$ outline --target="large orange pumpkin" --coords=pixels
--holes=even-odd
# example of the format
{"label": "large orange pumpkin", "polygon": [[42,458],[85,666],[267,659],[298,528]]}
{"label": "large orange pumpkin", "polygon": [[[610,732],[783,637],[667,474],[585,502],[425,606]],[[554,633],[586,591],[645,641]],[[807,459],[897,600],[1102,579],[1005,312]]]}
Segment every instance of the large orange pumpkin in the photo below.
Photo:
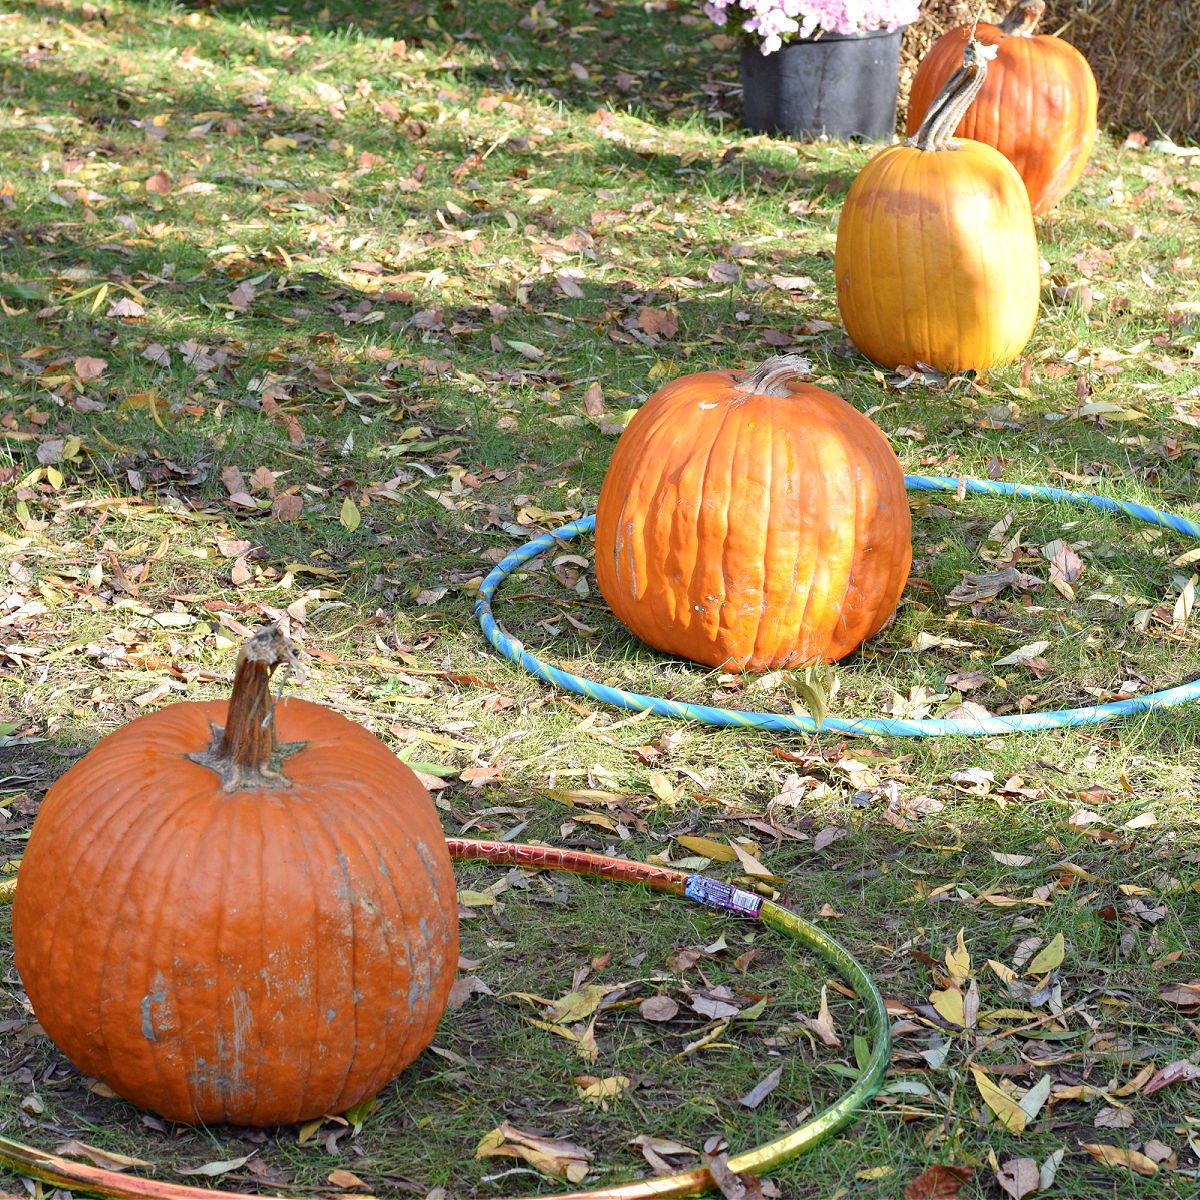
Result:
{"label": "large orange pumpkin", "polygon": [[427,1046],[445,1006],[457,965],[457,904],[452,868],[435,808],[415,775],[366,730],[318,704],[288,698],[273,706],[268,676],[295,652],[277,628],[269,625],[243,647],[230,702],[182,702],[139,718],[101,741],[53,786],[41,805],[19,874],[13,913],[14,958],[39,1022],[72,1063],[130,1100],[176,1121],[273,1125],[336,1113],[373,1094]]}
{"label": "large orange pumpkin", "polygon": [[[1014,165],[1024,181],[1034,214],[1049,212],[1081,177],[1097,136],[1097,85],[1085,57],[1073,46],[1056,36],[1034,33],[1035,24],[1045,8],[1044,0],[1020,0],[999,25],[980,23],[974,37],[999,51],[981,91],[963,116],[956,131],[960,136],[984,142],[1000,150]],[[920,64],[912,85],[905,132],[914,134],[939,90],[960,65],[973,28],[965,25],[948,32],[935,42]]]}
{"label": "large orange pumpkin", "polygon": [[838,303],[848,335],[863,353],[886,367],[924,363],[946,371],[983,370],[1016,358],[1032,334],[1039,305],[1039,256],[1030,204],[1021,178],[1001,152],[978,141],[952,139],[953,129],[985,79],[990,49],[971,41],[964,54],[964,64],[949,81],[914,138],[882,150],[863,167],[846,194],[837,232],[835,266]]}
{"label": "large orange pumpkin", "polygon": [[755,672],[843,658],[880,629],[895,610],[911,565],[911,522],[902,469],[881,430],[837,395],[798,380],[793,359],[774,357],[754,372],[710,371],[679,378],[653,394],[619,438],[596,509],[596,576],[601,593],[619,620],[651,647],[714,667]]}

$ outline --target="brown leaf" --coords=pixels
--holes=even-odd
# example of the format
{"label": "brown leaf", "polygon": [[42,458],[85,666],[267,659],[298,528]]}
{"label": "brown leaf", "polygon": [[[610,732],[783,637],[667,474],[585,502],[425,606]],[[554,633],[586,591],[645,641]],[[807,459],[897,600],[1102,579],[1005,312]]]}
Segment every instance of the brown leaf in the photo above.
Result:
{"label": "brown leaf", "polygon": [[246,312],[251,306],[256,296],[256,288],[250,280],[244,279],[228,295],[227,300],[231,307],[240,312]]}
{"label": "brown leaf", "polygon": [[664,1022],[672,1019],[679,1013],[679,1004],[672,998],[665,995],[657,995],[643,1000],[639,1007],[639,1013],[644,1019],[656,1022]]}
{"label": "brown leaf", "polygon": [[677,334],[679,326],[678,315],[671,310],[653,307],[643,307],[638,310],[637,321],[638,327],[642,332],[664,338],[672,338]]}
{"label": "brown leaf", "polygon": [[1038,1190],[1040,1183],[1040,1173],[1038,1165],[1035,1160],[1028,1158],[1007,1160],[996,1175],[997,1182],[1003,1191],[1015,1200],[1022,1200],[1026,1196]]}
{"label": "brown leaf", "polygon": [[155,1164],[149,1161],[124,1155],[94,1147],[76,1139],[71,1139],[62,1143],[55,1148],[54,1153],[60,1156],[87,1159],[99,1168],[114,1171],[122,1171],[130,1167],[136,1167],[154,1169]]}
{"label": "brown leaf", "polygon": [[1041,548],[1041,555],[1050,563],[1051,581],[1071,584],[1078,580],[1084,569],[1083,561],[1067,542],[1061,539],[1056,539]]}
{"label": "brown leaf", "polygon": [[107,316],[128,319],[136,319],[144,316],[145,311],[142,305],[130,297],[126,296],[115,301],[107,311]]}
{"label": "brown leaf", "polygon": [[665,1155],[699,1157],[698,1151],[672,1139],[646,1134],[640,1134],[630,1139],[629,1144],[640,1148],[655,1174],[668,1174],[677,1171],[678,1167],[665,1159]]}
{"label": "brown leaf", "polygon": [[722,1153],[713,1157],[703,1156],[703,1160],[724,1200],[764,1200],[761,1180],[757,1176],[735,1173],[729,1168],[726,1154]]}
{"label": "brown leaf", "polygon": [[147,191],[154,194],[165,195],[172,190],[172,182],[170,176],[161,171],[145,179],[144,186]]}
{"label": "brown leaf", "polygon": [[221,473],[222,484],[230,495],[238,493],[245,493],[249,490],[241,470],[237,467],[232,465],[223,469]]}
{"label": "brown leaf", "polygon": [[356,1175],[348,1170],[339,1168],[330,1172],[326,1179],[329,1183],[342,1190],[357,1189],[367,1190],[370,1186]]}
{"label": "brown leaf", "polygon": [[593,380],[587,387],[583,396],[583,405],[585,413],[591,418],[598,419],[605,416],[606,410],[601,385]]}
{"label": "brown leaf", "polygon": [[971,1167],[955,1167],[936,1164],[929,1167],[907,1184],[903,1193],[904,1200],[953,1200],[958,1194],[963,1184],[974,1173]]}
{"label": "brown leaf", "polygon": [[81,356],[74,360],[73,369],[76,376],[82,383],[91,382],[104,374],[107,368],[107,361],[101,358],[86,356]]}
{"label": "brown leaf", "polygon": [[563,293],[570,298],[579,299],[584,297],[584,293],[574,275],[566,270],[556,274],[556,284]]}
{"label": "brown leaf", "polygon": [[1200,1066],[1187,1060],[1177,1060],[1160,1069],[1145,1085],[1142,1094],[1148,1096],[1164,1087],[1180,1082],[1188,1082],[1200,1078]]}
{"label": "brown leaf", "polygon": [[748,1092],[743,1096],[739,1098],[738,1103],[748,1108],[756,1108],[780,1083],[783,1069],[781,1065],[773,1070],[761,1080]]}
{"label": "brown leaf", "polygon": [[801,1016],[801,1020],[818,1038],[826,1047],[840,1047],[842,1043],[837,1031],[828,1005],[827,988],[822,986],[819,1012],[816,1018]]}
{"label": "brown leaf", "polygon": [[847,834],[847,829],[839,827],[831,827],[822,830],[817,833],[813,841],[813,851],[821,851]]}
{"label": "brown leaf", "polygon": [[472,995],[477,994],[490,995],[494,994],[488,985],[477,976],[460,974],[456,978],[451,988],[447,1004],[448,1009],[453,1010],[460,1009]]}
{"label": "brown leaf", "polygon": [[303,505],[302,497],[297,494],[291,492],[276,496],[272,504],[271,514],[274,520],[289,521],[298,519],[302,515]]}

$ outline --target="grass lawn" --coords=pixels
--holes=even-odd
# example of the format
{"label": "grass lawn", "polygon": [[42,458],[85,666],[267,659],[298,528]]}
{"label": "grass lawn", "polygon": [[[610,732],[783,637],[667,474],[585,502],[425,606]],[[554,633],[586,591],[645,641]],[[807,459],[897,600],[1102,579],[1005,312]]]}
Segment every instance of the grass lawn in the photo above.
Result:
{"label": "grass lawn", "polygon": [[[758,884],[841,938],[876,977],[897,1023],[889,1083],[849,1134],[774,1174],[763,1195],[885,1197],[927,1196],[1163,1197],[1194,1193],[1200,1173],[1200,1095],[1187,1073],[1147,1088],[1159,1069],[1196,1056],[1200,1002],[1200,716],[1188,706],[1093,728],[986,739],[898,740],[722,731],[621,712],[544,687],[490,650],[471,616],[482,575],[512,548],[593,508],[616,435],[649,392],[677,375],[792,351],[809,357],[814,378],[874,417],[909,472],[1042,483],[1144,502],[1200,520],[1200,159],[1103,136],[1082,183],[1039,227],[1043,281],[1040,323],[1022,359],[981,379],[882,372],[848,345],[837,316],[831,259],[841,197],[871,149],[749,136],[739,128],[735,55],[685,3],[279,3],[177,10],[158,3],[12,0],[0,15],[0,868],[15,872],[43,791],[104,734],[163,703],[222,695],[241,637],[281,615],[311,659],[299,692],[361,721],[428,776],[448,833],[562,844],[744,880],[735,845],[774,877]],[[586,1149],[590,1188],[774,1139],[850,1086],[862,1020],[821,964],[765,932],[626,885],[463,866],[463,985],[430,1053],[353,1120],[265,1131],[180,1128],[139,1112],[69,1066],[36,1025],[12,965],[7,910],[0,917],[0,1134],[52,1150],[72,1140],[145,1160],[155,1176],[245,1191],[471,1198],[548,1194],[565,1187],[518,1158],[474,1158],[479,1141],[502,1124]],[[894,623],[837,671],[832,716],[941,716],[969,702],[996,714],[1083,706],[1200,678],[1196,546],[1173,534],[1060,504],[914,493],[914,573]],[[505,628],[540,655],[594,679],[678,699],[788,713],[806,701],[792,679],[739,679],[654,655],[619,628],[598,597],[586,538],[535,561],[504,585],[495,609]],[[554,999],[599,983],[599,1010],[548,1029]],[[963,582],[1004,565],[1027,577],[998,595]],[[579,1076],[628,1081],[600,1107]],[[739,1102],[778,1067],[780,1081],[758,1105]]]}

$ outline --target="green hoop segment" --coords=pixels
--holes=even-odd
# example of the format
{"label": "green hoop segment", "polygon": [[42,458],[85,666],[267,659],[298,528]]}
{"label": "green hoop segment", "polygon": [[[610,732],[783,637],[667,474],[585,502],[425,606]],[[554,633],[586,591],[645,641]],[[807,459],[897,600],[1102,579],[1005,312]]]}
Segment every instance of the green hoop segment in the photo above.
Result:
{"label": "green hoop segment", "polygon": [[[447,838],[451,858],[552,870],[640,884],[653,890],[672,893],[725,912],[757,920],[805,947],[831,967],[854,991],[864,1006],[871,1047],[871,1057],[850,1089],[825,1110],[779,1138],[728,1158],[728,1168],[735,1173],[759,1175],[828,1141],[854,1120],[882,1084],[891,1056],[889,1016],[877,986],[856,959],[834,938],[782,905],[722,882],[668,868],[608,856],[535,845]],[[119,1200],[252,1200],[248,1195],[138,1177],[72,1161],[0,1136],[0,1162],[18,1173],[54,1185]],[[709,1169],[704,1168],[581,1192],[545,1194],[523,1200],[665,1200],[706,1195],[717,1188]]]}

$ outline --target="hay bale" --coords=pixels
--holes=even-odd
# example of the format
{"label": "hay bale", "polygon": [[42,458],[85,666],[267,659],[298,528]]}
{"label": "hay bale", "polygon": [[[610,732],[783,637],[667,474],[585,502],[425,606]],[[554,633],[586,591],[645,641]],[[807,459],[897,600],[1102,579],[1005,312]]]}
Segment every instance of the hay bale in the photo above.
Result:
{"label": "hay bale", "polygon": [[[1200,23],[1197,19],[1196,0],[1049,0],[1039,28],[1067,39],[1087,57],[1098,82],[1101,124],[1120,136],[1135,129],[1180,140],[1200,141]],[[920,20],[905,32],[901,64],[901,113],[905,110],[912,77],[923,54],[941,32],[969,21],[980,7],[976,0],[926,0]],[[996,21],[1011,5],[1004,3],[983,7],[982,19]]]}
{"label": "hay bale", "polygon": [[1200,28],[1196,0],[1076,0],[1049,0],[1042,27],[1065,38],[1080,49],[1090,63],[1098,84],[1101,122],[1117,135],[1140,129],[1151,136],[1166,135],[1178,140],[1200,140]]}

